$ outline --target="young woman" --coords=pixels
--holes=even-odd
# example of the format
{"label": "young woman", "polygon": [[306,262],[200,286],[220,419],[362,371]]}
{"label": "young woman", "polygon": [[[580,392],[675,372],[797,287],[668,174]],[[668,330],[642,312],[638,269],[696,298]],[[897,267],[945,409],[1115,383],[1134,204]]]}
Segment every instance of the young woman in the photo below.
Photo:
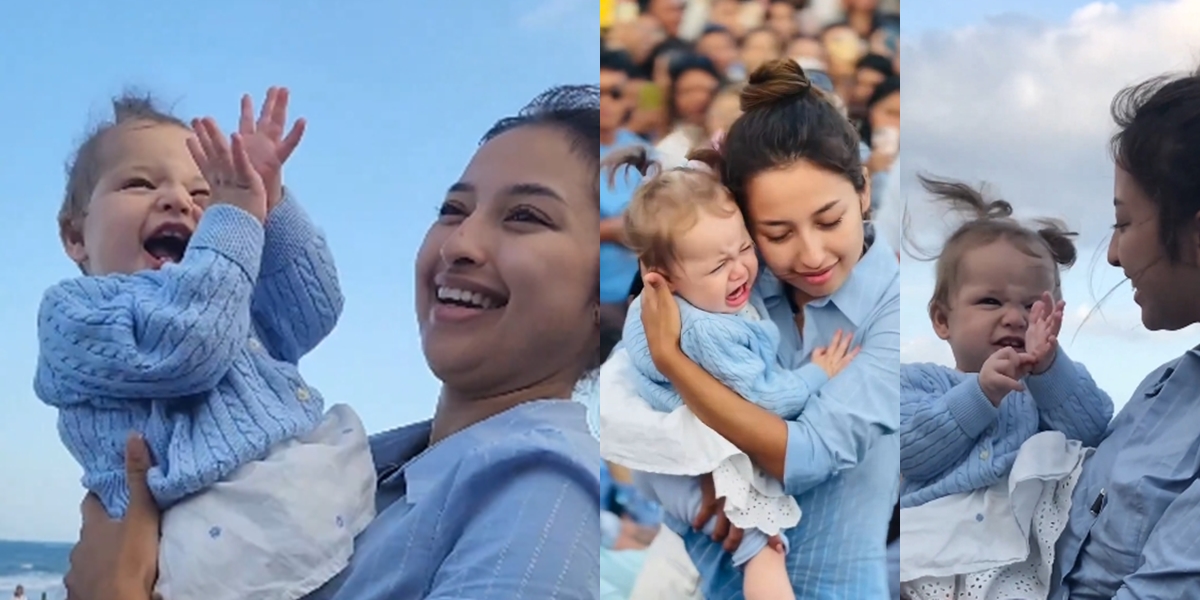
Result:
{"label": "young woman", "polygon": [[[713,163],[742,210],[764,266],[755,288],[765,299],[768,315],[781,330],[779,361],[793,370],[808,364],[813,349],[828,346],[838,330],[852,334],[861,352],[843,372],[829,380],[798,418],[788,422],[738,396],[689,359],[680,348],[680,314],[661,274],[647,273],[641,315],[654,364],[671,382],[695,417],[782,484],[802,508],[800,524],[788,531],[787,565],[792,585],[799,598],[886,598],[889,592],[885,555],[886,539],[898,487],[899,444],[895,434],[899,418],[899,292],[897,255],[864,218],[870,206],[870,182],[861,161],[858,134],[824,93],[814,87],[796,63],[788,60],[771,62],[752,75],[741,99],[746,112],[729,130],[719,155],[697,156]],[[727,551],[737,547],[741,533],[730,527],[708,484],[700,517],[691,524],[668,519],[667,525],[681,536],[701,576],[704,596],[711,599],[741,598],[743,582]],[[607,424],[607,406],[643,402],[628,395],[631,362],[625,349],[618,349],[601,372],[601,411]],[[713,539],[691,528],[718,519]],[[663,434],[678,430],[662,425]]]}
{"label": "young woman", "polygon": [[[371,440],[378,476],[377,517],[359,537],[349,568],[309,598],[325,600],[413,598],[439,599],[593,599],[599,593],[599,453],[582,404],[570,401],[575,384],[594,363],[599,342],[598,307],[598,90],[594,87],[565,87],[546,92],[515,117],[500,121],[487,135],[458,182],[452,184],[416,258],[416,304],[424,352],[432,372],[444,383],[434,419],[379,434]],[[109,521],[95,499],[84,500],[84,525],[66,581],[70,597],[85,600],[148,599],[155,579],[158,519],[144,486],[149,454],[135,440],[129,461],[131,504],[125,522]],[[483,309],[463,307],[463,291],[482,297]]]}

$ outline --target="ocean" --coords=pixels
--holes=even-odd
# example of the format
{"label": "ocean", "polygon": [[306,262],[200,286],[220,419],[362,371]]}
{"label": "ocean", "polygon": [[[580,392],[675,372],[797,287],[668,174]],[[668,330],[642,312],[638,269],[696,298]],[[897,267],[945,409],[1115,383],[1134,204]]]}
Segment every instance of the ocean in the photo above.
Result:
{"label": "ocean", "polygon": [[47,600],[65,600],[65,590],[62,586],[61,580],[68,567],[71,545],[58,543],[20,542],[0,540],[0,598],[10,598],[16,585],[24,585],[26,596],[31,600],[39,600],[44,593]]}

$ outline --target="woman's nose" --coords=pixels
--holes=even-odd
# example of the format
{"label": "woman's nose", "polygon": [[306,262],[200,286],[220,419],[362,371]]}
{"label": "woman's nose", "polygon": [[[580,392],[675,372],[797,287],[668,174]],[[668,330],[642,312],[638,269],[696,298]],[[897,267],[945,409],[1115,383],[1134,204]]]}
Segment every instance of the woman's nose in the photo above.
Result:
{"label": "woman's nose", "polygon": [[484,245],[487,237],[481,222],[477,222],[474,215],[465,218],[443,243],[440,252],[443,263],[447,265],[465,264],[465,265],[486,263]]}
{"label": "woman's nose", "polygon": [[812,271],[825,266],[824,249],[819,240],[814,236],[798,235],[798,239],[797,256],[796,260],[801,268],[796,270],[805,271]]}
{"label": "woman's nose", "polygon": [[1119,233],[1113,233],[1109,241],[1107,252],[1107,262],[1114,267],[1119,267],[1121,266],[1118,254],[1118,237]]}

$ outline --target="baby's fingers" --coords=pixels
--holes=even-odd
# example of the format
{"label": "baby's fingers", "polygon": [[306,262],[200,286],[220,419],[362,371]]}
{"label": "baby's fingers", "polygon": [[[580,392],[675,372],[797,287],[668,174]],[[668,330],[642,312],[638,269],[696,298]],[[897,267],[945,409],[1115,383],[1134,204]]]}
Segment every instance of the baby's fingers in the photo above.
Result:
{"label": "baby's fingers", "polygon": [[242,136],[238,134],[233,134],[231,151],[234,171],[238,186],[255,191],[260,191],[263,187],[262,180],[253,166],[246,152]]}

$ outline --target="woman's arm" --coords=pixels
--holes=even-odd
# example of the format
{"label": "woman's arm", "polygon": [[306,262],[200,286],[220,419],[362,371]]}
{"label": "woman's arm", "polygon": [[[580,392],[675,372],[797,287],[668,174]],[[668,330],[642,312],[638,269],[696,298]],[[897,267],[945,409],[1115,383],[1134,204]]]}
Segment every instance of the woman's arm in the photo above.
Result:
{"label": "woman's arm", "polygon": [[797,420],[786,422],[767,411],[747,403],[677,350],[666,350],[660,369],[671,381],[697,417],[743,451],[758,465],[782,481],[789,494],[796,495],[814,487],[836,473],[855,467],[879,438],[893,433],[898,429],[899,385],[899,298],[893,298],[879,308],[870,325],[856,334],[862,350],[849,366],[826,384]]}
{"label": "woman's arm", "polygon": [[976,375],[972,375],[956,385],[931,365],[912,365],[903,369],[901,379],[900,434],[901,446],[900,469],[906,479],[919,482],[930,481],[961,462],[978,441],[979,437],[996,420],[999,410],[985,397]]}
{"label": "woman's arm", "polygon": [[295,364],[331,333],[341,316],[344,300],[334,260],[325,238],[295,199],[285,190],[283,201],[270,212],[265,223],[265,237],[262,261],[262,271],[255,289],[251,305],[253,318],[270,353],[281,360]]}
{"label": "woman's arm", "polygon": [[1143,560],[1140,568],[1132,574],[1125,577],[1113,600],[1138,600],[1154,598],[1200,598],[1200,481],[1195,481],[1167,508],[1151,533],[1141,553]]}
{"label": "woman's arm", "polygon": [[[592,468],[550,447],[567,447],[568,443],[531,444],[522,436],[479,451],[479,457],[464,459],[455,479],[441,520],[446,535],[456,535],[451,550],[442,561],[426,599],[431,600],[541,598],[564,600],[591,600],[599,581],[599,553],[600,519],[598,463]],[[536,432],[535,437],[557,435],[551,432]]]}
{"label": "woman's arm", "polygon": [[1040,429],[1044,431],[1060,431],[1070,439],[1080,440],[1085,447],[1094,447],[1102,441],[1114,413],[1114,405],[1110,397],[1100,389],[1083,366],[1069,359],[1063,350],[1057,349],[1058,354],[1049,368],[1043,373],[1026,377],[1026,384],[1038,408]]}

